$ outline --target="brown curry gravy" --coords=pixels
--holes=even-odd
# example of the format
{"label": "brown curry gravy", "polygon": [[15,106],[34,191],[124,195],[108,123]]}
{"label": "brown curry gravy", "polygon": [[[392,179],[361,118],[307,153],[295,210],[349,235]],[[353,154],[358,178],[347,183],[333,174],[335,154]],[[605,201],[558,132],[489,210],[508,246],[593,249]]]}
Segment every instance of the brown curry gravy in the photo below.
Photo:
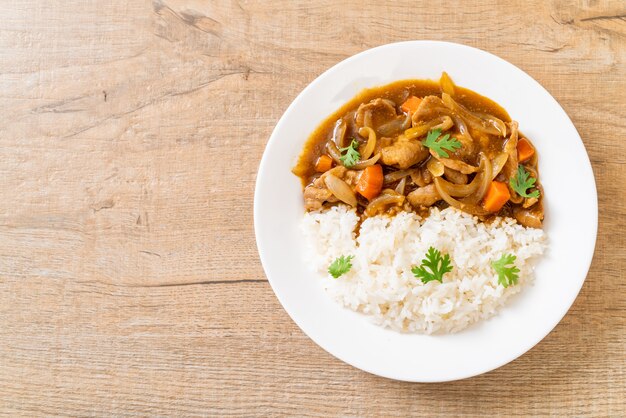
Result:
{"label": "brown curry gravy", "polygon": [[[315,164],[320,155],[325,154],[325,144],[332,136],[336,121],[348,113],[356,111],[360,104],[366,103],[378,97],[392,100],[398,105],[404,102],[411,95],[421,97],[432,95],[442,96],[439,81],[410,79],[397,81],[389,84],[363,90],[322,122],[308,138],[303,148],[297,163],[292,172],[301,178],[303,187],[310,183],[316,174]],[[492,114],[507,123],[511,120],[506,110],[490,99],[468,89],[456,86],[454,99],[471,111]],[[347,125],[346,137],[357,137],[356,126],[352,123]],[[492,144],[497,147],[502,144]]]}

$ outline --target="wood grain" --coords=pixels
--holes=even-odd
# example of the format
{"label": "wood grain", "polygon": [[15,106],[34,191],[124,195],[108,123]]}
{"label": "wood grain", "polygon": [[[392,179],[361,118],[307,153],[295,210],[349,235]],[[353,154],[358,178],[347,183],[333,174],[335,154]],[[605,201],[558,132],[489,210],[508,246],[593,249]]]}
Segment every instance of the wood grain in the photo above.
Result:
{"label": "wood grain", "polygon": [[[0,180],[0,411],[7,416],[209,415],[218,416],[437,416],[525,416],[626,416],[626,228],[626,113],[626,6],[623,1],[544,1],[386,2],[365,7],[359,2],[276,2],[164,0],[149,1],[5,0],[0,8]],[[254,244],[252,199],[256,170],[272,127],[297,93],[320,73],[342,59],[373,46],[408,39],[443,39],[487,49],[522,68],[546,87],[563,106],[579,130],[592,162],[599,192],[600,222],[596,253],[587,281],[571,311],[548,337],[520,359],[486,375],[447,384],[409,384],[378,378],[345,365],[322,350],[303,334],[281,308],[265,278]]]}

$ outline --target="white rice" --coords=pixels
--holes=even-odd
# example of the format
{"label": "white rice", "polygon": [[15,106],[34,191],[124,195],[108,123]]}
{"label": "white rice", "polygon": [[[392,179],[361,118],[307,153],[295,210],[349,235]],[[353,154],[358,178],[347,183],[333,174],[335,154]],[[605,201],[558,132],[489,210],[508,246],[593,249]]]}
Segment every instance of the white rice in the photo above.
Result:
{"label": "white rice", "polygon": [[[489,224],[480,222],[477,218],[453,208],[442,210],[432,209],[429,217],[423,219],[414,213],[402,212],[394,217],[379,216],[366,219],[362,224],[357,238],[355,231],[358,217],[355,211],[343,206],[336,206],[326,211],[307,213],[301,225],[308,245],[308,261],[320,275],[324,286],[330,295],[344,306],[370,316],[375,323],[403,332],[431,333],[456,332],[479,320],[493,316],[499,307],[533,280],[533,260],[542,254],[545,248],[545,236],[542,230],[523,227],[510,218],[500,218]],[[424,284],[412,274],[411,268],[420,264],[430,246],[450,255],[454,270],[445,274],[442,283],[435,281]],[[520,270],[518,284],[506,288],[498,284],[498,277],[490,262],[500,258],[504,253],[513,254],[517,257],[515,264]],[[354,255],[351,270],[336,280],[328,272],[329,265],[340,255]]]}

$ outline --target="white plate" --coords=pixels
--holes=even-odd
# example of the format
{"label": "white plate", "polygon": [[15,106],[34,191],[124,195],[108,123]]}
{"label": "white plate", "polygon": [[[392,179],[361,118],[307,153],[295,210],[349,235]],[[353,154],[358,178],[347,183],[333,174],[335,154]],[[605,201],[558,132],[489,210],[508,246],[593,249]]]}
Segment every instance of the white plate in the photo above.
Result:
{"label": "white plate", "polygon": [[[261,260],[271,286],[288,314],[308,336],[328,352],[347,363],[374,374],[399,380],[429,382],[456,380],[484,373],[510,362],[534,346],[554,328],[573,303],[583,283],[592,259],[597,231],[597,198],[593,172],[581,139],[569,118],[552,96],[537,82],[517,67],[487,52],[458,44],[430,41],[412,41],[381,46],[358,54],[339,63],[321,75],[300,93],[279,121],[268,143],[259,168],[255,192],[254,215],[256,238]],[[373,325],[367,317],[343,308],[324,293],[321,281],[303,262],[303,245],[299,225],[304,213],[300,180],[290,172],[309,134],[328,116],[363,89],[402,79],[438,79],[445,69],[456,83],[494,100],[505,108],[537,147],[546,208],[545,230],[548,236],[548,249],[537,265],[535,282],[510,301],[494,318],[479,323],[457,334],[431,336],[399,333]]]}

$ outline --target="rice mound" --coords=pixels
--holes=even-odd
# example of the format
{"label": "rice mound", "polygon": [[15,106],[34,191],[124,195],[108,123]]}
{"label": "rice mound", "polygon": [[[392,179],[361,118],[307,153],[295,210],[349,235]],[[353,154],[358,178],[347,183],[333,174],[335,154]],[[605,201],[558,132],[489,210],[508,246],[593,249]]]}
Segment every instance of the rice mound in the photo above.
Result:
{"label": "rice mound", "polygon": [[[398,331],[421,333],[448,333],[460,331],[476,321],[493,316],[499,307],[533,280],[533,261],[544,252],[546,238],[543,230],[523,227],[510,218],[499,218],[488,224],[481,222],[475,217],[451,207],[443,210],[433,208],[427,218],[423,219],[415,213],[402,212],[393,217],[379,216],[366,219],[361,225],[358,238],[354,232],[359,218],[354,209],[339,205],[324,211],[306,213],[302,225],[308,249],[307,260],[323,277],[323,283],[328,293],[343,306],[370,316],[375,323]],[[451,256],[453,271],[444,275],[442,283],[435,281],[424,284],[412,274],[411,267],[420,265],[430,245]],[[490,262],[498,259],[505,253],[517,255],[515,264],[520,270],[518,284],[506,288],[498,284],[498,277]],[[336,280],[328,272],[329,265],[340,255],[354,255],[351,270]]]}

